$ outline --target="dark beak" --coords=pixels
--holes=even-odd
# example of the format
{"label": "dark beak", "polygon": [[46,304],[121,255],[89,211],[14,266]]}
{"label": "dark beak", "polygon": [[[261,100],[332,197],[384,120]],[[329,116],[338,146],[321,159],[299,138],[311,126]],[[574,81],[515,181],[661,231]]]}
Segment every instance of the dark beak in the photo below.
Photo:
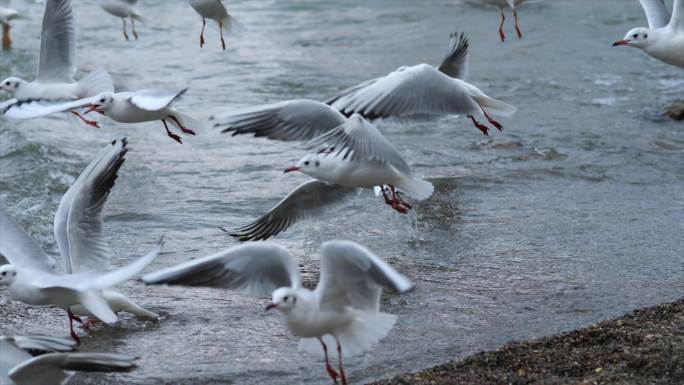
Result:
{"label": "dark beak", "polygon": [[630,40],[618,40],[612,44],[613,47],[617,46],[626,45],[632,41]]}
{"label": "dark beak", "polygon": [[270,304],[266,306],[265,311],[268,311],[272,309],[277,307],[277,304],[273,303],[270,303]]}
{"label": "dark beak", "polygon": [[300,171],[300,167],[292,166],[287,168],[284,171],[284,173],[287,173],[296,171]]}
{"label": "dark beak", "polygon": [[104,115],[104,111],[100,110],[101,105],[91,105],[89,109],[85,111],[83,115],[86,115],[91,112],[96,112],[101,114]]}

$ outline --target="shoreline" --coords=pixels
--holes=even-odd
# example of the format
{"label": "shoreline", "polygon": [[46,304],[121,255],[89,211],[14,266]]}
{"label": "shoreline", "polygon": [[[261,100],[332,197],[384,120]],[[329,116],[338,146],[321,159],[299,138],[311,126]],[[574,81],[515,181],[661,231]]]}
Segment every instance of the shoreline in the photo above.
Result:
{"label": "shoreline", "polygon": [[636,310],[620,317],[603,321],[588,327],[530,341],[510,342],[494,351],[481,352],[468,357],[413,373],[408,373],[375,382],[370,385],[434,385],[479,384],[485,385],[568,384],[684,384],[684,297],[676,301]]}

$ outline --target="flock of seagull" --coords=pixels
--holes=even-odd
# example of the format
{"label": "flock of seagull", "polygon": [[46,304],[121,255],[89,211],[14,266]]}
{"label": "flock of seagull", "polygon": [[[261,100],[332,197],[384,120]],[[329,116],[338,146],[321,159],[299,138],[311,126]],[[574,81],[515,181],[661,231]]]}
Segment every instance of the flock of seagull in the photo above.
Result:
{"label": "flock of seagull", "polygon": [[[445,59],[437,66],[422,64],[401,67],[388,74],[351,87],[322,102],[303,99],[278,102],[212,116],[214,127],[233,135],[250,135],[281,141],[303,141],[311,152],[284,172],[303,172],[311,177],[260,218],[242,227],[223,230],[242,241],[263,241],[285,231],[298,221],[316,215],[326,208],[356,195],[359,189],[374,189],[392,209],[405,214],[413,208],[404,195],[420,202],[433,194],[433,184],[414,175],[399,151],[372,123],[374,119],[419,114],[456,114],[466,118],[485,135],[504,126],[493,117],[513,115],[516,107],[490,97],[467,80],[469,41],[463,33],[453,33]],[[162,238],[150,252],[119,268],[110,267],[111,254],[103,229],[103,209],[129,151],[127,139],[112,141],[93,158],[62,198],[54,218],[54,234],[63,262],[64,272],[58,272],[56,261],[19,227],[0,201],[0,252],[10,263],[0,267],[0,285],[8,286],[10,298],[27,304],[56,306],[67,311],[71,339],[40,336],[1,337],[0,378],[3,384],[58,384],[68,380],[71,370],[117,371],[133,368],[135,358],[116,354],[72,352],[80,339],[74,328],[74,321],[87,331],[96,322],[114,323],[120,311],[155,320],[159,317],[112,288],[138,275],[157,257],[164,243]],[[278,309],[284,316],[288,330],[301,338],[300,349],[324,357],[326,371],[333,381],[347,385],[342,358],[364,352],[388,334],[397,317],[379,310],[382,288],[403,293],[414,284],[367,248],[350,241],[337,240],[324,243],[320,250],[320,280],[314,291],[303,287],[296,259],[284,248],[272,242],[252,242],[143,276],[143,283],[220,287],[259,297],[272,296],[267,309]],[[47,0],[42,25],[40,55],[36,77],[32,82],[14,76],[1,81],[0,89],[13,96],[0,104],[0,112],[6,119],[31,119],[53,114],[70,114],[89,126],[99,127],[100,122],[90,118],[92,112],[122,123],[161,122],[169,138],[183,144],[180,134],[195,135],[202,123],[173,106],[186,91],[143,90],[115,92],[111,76],[100,68],[75,81],[75,24],[70,0]],[[671,15],[662,0],[641,0],[650,27],[633,29],[613,45],[631,45],[666,63],[684,68],[684,0],[675,0]],[[222,30],[238,24],[219,0],[189,0],[189,4],[203,18],[199,44],[203,47],[206,19],[217,21],[221,34],[221,49],[227,49]],[[133,37],[139,39],[134,22],[143,19],[134,0],[105,0],[101,8],[123,20],[123,34],[127,40],[126,19],[130,20]],[[522,37],[516,8],[525,0],[480,0],[501,9],[500,39],[504,41],[505,6],[513,10],[517,35]],[[17,11],[0,7],[0,21],[3,25],[3,46],[10,46],[9,23],[24,17]],[[336,368],[331,363],[329,349],[335,349],[338,358]]]}

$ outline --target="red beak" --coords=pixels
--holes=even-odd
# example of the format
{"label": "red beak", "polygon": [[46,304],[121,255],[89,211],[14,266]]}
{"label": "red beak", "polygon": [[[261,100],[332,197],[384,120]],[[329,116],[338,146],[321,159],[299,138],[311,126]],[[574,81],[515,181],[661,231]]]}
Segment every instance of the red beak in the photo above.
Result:
{"label": "red beak", "polygon": [[277,304],[273,303],[270,303],[270,304],[266,306],[265,311],[268,311],[272,309],[277,307]]}
{"label": "red beak", "polygon": [[101,105],[91,105],[91,107],[82,115],[87,115],[88,113],[93,112],[93,111],[101,114],[105,116],[104,111],[100,110]]}
{"label": "red beak", "polygon": [[284,173],[292,172],[296,171],[300,171],[300,167],[292,166],[287,168],[284,171]]}
{"label": "red beak", "polygon": [[629,43],[632,41],[630,40],[619,40],[615,42],[614,42],[612,46],[617,46],[630,44]]}

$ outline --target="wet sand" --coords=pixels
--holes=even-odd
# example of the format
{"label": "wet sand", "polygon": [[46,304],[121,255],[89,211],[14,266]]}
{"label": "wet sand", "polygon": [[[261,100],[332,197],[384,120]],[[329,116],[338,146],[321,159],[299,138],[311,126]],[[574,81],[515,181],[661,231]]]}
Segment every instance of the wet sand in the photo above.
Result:
{"label": "wet sand", "polygon": [[474,384],[501,385],[549,384],[684,384],[684,298],[675,302],[638,310],[619,318],[609,320],[581,329],[527,342],[511,342],[494,351],[482,352],[462,360],[430,368],[414,374],[403,374],[388,380],[378,382],[373,385],[429,384],[433,385]]}

